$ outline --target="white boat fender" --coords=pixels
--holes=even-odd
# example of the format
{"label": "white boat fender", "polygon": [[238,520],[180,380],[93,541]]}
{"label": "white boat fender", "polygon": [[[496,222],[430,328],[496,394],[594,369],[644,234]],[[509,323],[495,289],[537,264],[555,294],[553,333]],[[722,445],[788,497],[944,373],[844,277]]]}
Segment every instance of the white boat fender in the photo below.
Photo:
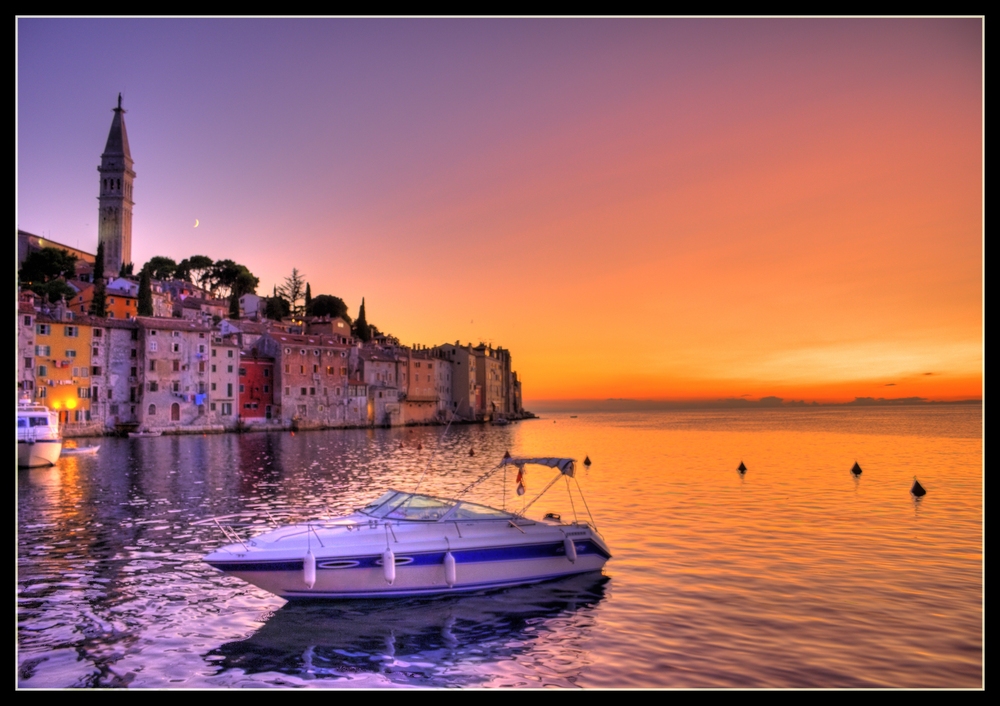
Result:
{"label": "white boat fender", "polygon": [[311,550],[308,550],[303,562],[303,574],[305,585],[310,589],[312,589],[316,580],[316,559]]}
{"label": "white boat fender", "polygon": [[382,558],[384,575],[386,582],[390,585],[392,585],[395,579],[396,570],[395,563],[395,556],[391,549],[387,547]]}
{"label": "white boat fender", "polygon": [[567,558],[571,563],[575,563],[577,557],[577,553],[574,539],[567,537],[564,540],[565,553]]}
{"label": "white boat fender", "polygon": [[456,565],[456,560],[450,550],[446,552],[444,559],[444,567],[446,583],[451,589],[456,583],[457,576]]}

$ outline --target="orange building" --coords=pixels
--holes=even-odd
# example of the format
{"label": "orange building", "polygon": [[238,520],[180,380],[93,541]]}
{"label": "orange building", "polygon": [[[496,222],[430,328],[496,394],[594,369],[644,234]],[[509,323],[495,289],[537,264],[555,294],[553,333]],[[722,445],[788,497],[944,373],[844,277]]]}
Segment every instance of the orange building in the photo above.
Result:
{"label": "orange building", "polygon": [[[93,330],[89,318],[80,319],[75,317],[63,320],[47,315],[35,316],[34,343],[35,397],[38,402],[59,413],[60,425],[81,424],[91,421],[90,407],[91,387],[90,383],[91,363],[91,349]],[[67,312],[66,317],[73,317],[72,313]]]}

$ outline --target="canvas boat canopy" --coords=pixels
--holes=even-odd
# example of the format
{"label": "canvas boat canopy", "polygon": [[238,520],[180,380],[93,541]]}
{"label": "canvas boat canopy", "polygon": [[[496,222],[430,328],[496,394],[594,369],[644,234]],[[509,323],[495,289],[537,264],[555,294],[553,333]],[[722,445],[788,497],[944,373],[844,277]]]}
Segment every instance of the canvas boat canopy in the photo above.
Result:
{"label": "canvas boat canopy", "polygon": [[564,475],[570,477],[574,477],[575,465],[575,460],[570,458],[541,457],[539,458],[516,458],[515,457],[502,459],[501,465],[514,465],[520,468],[529,464],[546,466],[552,468],[558,469]]}

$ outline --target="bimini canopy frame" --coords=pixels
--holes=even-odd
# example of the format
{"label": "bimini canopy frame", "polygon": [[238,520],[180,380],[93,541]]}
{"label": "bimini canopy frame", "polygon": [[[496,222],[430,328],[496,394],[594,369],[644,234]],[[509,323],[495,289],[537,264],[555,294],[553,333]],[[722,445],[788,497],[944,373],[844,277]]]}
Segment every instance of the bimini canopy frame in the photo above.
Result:
{"label": "bimini canopy frame", "polygon": [[[523,517],[529,508],[540,498],[562,477],[566,477],[567,490],[574,514],[574,521],[576,521],[576,512],[570,482],[571,477],[576,483],[577,491],[587,511],[591,524],[596,531],[597,527],[578,482],[575,477],[575,459],[554,457],[513,457],[505,456],[497,466],[488,471],[475,481],[460,492],[460,497],[499,471],[504,470],[509,466],[515,466],[521,473],[526,465],[538,465],[547,467],[560,471],[557,475],[533,498],[522,507],[520,511],[513,512],[516,516]],[[504,508],[506,511],[506,480],[504,486]]]}

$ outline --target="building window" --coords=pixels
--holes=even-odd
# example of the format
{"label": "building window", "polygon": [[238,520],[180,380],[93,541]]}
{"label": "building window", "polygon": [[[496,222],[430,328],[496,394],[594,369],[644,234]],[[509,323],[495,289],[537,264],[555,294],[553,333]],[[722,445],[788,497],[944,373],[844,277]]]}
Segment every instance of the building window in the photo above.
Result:
{"label": "building window", "polygon": [[217,387],[216,383],[214,382],[212,383],[211,384],[211,389],[212,391],[216,391]]}
{"label": "building window", "polygon": [[290,387],[286,386],[284,389],[284,393],[286,396],[290,395]]}
{"label": "building window", "polygon": [[216,410],[216,404],[217,403],[214,402],[210,403],[210,410],[213,412],[217,411]]}
{"label": "building window", "polygon": [[239,389],[239,391],[241,394],[245,392],[245,386],[242,384],[240,384]]}
{"label": "building window", "polygon": [[232,398],[233,394],[233,384],[231,383],[227,383],[227,396]]}
{"label": "building window", "polygon": [[285,364],[284,368],[284,372],[287,374],[290,373],[290,366],[289,364]]}
{"label": "building window", "polygon": [[92,350],[92,357],[96,357],[99,356],[99,349],[95,347]]}
{"label": "building window", "polygon": [[31,357],[25,357],[24,360],[24,366],[27,370],[33,368],[33,358]]}
{"label": "building window", "polygon": [[174,331],[173,330],[172,335],[175,338],[179,338],[181,334],[180,333],[179,331]]}
{"label": "building window", "polygon": [[199,361],[199,372],[204,374],[205,370],[205,362],[203,361]]}
{"label": "building window", "polygon": [[47,388],[43,386],[39,386],[36,390],[36,398],[45,398],[47,395]]}
{"label": "building window", "polygon": [[64,335],[67,337],[78,337],[79,333],[79,328],[75,326],[64,326]]}
{"label": "building window", "polygon": [[150,382],[148,386],[150,392],[157,392],[158,390],[158,383],[156,382]]}
{"label": "building window", "polygon": [[148,408],[148,415],[151,416],[155,416],[156,412],[156,408],[155,404],[150,404]]}
{"label": "building window", "polygon": [[224,416],[228,416],[232,414],[232,403],[221,403],[221,414]]}
{"label": "building window", "polygon": [[50,346],[41,346],[35,345],[35,357],[50,357],[51,353],[50,354],[51,349]]}
{"label": "building window", "polygon": [[265,368],[263,371],[263,377],[269,377],[269,369]]}
{"label": "building window", "polygon": [[149,349],[151,352],[155,352],[158,350],[157,345],[157,341],[153,340],[149,340]]}
{"label": "building window", "polygon": [[269,392],[269,387],[268,385],[264,385],[263,387],[263,391],[265,394]]}
{"label": "building window", "polygon": [[23,323],[24,326],[30,328],[32,325],[32,318],[29,314],[28,316],[24,316]]}
{"label": "building window", "polygon": [[[198,352],[200,353],[204,353],[205,352],[205,348],[204,344],[199,344],[198,348]],[[201,334],[202,336],[204,335],[202,334]]]}
{"label": "building window", "polygon": [[315,389],[314,387],[310,387],[309,390],[309,394],[311,395],[315,395]]}
{"label": "building window", "polygon": [[211,351],[212,357],[216,357],[217,355],[217,349],[212,349],[212,353]]}
{"label": "building window", "polygon": [[90,392],[91,392],[89,387],[79,387],[78,390],[78,398],[83,399],[90,399]]}
{"label": "building window", "polygon": [[212,373],[216,373],[217,371],[217,367],[214,363],[211,367],[211,371]]}
{"label": "building window", "polygon": [[175,372],[179,372],[180,368],[180,361],[178,360],[173,360],[172,363],[172,370]]}
{"label": "building window", "polygon": [[227,357],[231,358],[235,357],[233,355],[233,350],[228,350],[227,353]]}
{"label": "building window", "polygon": [[130,352],[130,357],[133,358],[137,358],[137,349],[133,348]]}
{"label": "building window", "polygon": [[180,352],[180,344],[178,343],[173,343],[172,346],[172,352],[176,352],[174,353]]}
{"label": "building window", "polygon": [[50,335],[51,331],[51,328],[49,324],[40,324],[42,323],[36,325],[36,333],[40,335]]}
{"label": "building window", "polygon": [[179,381],[173,381],[171,384],[171,388],[172,392],[179,393],[180,391],[180,385]]}
{"label": "building window", "polygon": [[304,396],[307,394],[307,391],[305,387],[301,387],[303,388],[300,388],[300,393],[303,397]]}
{"label": "building window", "polygon": [[227,367],[227,371],[228,373],[232,373],[233,371],[233,367],[232,365],[228,365]]}
{"label": "building window", "polygon": [[240,367],[238,372],[239,376],[244,377],[247,375],[246,368],[242,367]]}
{"label": "building window", "polygon": [[99,329],[93,329],[93,333],[92,334],[93,338],[101,338],[102,336],[102,329],[97,328]]}

